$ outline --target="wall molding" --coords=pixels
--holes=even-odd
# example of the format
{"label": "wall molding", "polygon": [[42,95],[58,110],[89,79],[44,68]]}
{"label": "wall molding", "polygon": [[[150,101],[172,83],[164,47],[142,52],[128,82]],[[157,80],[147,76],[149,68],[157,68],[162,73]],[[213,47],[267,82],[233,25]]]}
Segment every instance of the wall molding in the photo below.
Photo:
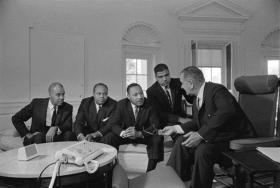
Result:
{"label": "wall molding", "polygon": [[[0,116],[4,116],[13,114],[15,113],[22,108],[31,102],[32,101],[27,100],[24,100],[20,101],[0,101]],[[81,101],[81,99],[67,99],[66,102],[72,105],[73,105],[74,111],[75,113],[76,111],[76,109],[79,105]]]}
{"label": "wall molding", "polygon": [[202,33],[202,34],[206,33],[212,35],[219,35],[223,34],[238,35],[244,30],[245,26],[245,22],[249,19],[250,15],[249,11],[227,0],[203,0],[195,3],[185,8],[180,10],[176,12],[178,22],[180,27],[182,28],[185,33]]}

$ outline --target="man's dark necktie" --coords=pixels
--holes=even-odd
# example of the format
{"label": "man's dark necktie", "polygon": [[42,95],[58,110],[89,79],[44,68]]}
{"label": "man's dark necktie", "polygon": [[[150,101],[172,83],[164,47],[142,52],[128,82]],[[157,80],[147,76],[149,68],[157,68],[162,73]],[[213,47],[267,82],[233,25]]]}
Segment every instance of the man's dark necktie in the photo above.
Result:
{"label": "man's dark necktie", "polygon": [[137,117],[139,112],[139,107],[136,107],[134,113],[135,121]]}
{"label": "man's dark necktie", "polygon": [[57,114],[56,110],[57,112],[56,108],[57,109],[55,106],[54,108],[51,121],[51,126],[55,126],[55,123]]}
{"label": "man's dark necktie", "polygon": [[98,105],[98,108],[97,113],[101,110],[102,106],[103,105]]}
{"label": "man's dark necktie", "polygon": [[172,103],[171,96],[168,90],[170,88],[166,87],[165,86],[165,91],[167,96],[169,105],[171,108],[171,110],[173,106]]}

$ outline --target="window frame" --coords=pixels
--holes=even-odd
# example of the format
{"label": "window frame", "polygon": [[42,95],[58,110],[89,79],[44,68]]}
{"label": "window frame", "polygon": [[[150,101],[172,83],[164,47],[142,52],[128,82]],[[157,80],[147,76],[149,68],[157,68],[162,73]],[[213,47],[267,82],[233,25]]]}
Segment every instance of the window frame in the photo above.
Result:
{"label": "window frame", "polygon": [[[221,76],[221,84],[225,86],[230,90],[232,89],[232,83],[231,85],[232,79],[233,59],[233,47],[234,49],[233,42],[230,40],[204,40],[201,39],[197,40],[191,40],[190,43],[191,55],[191,59],[192,65],[197,66],[198,59],[198,55],[197,50],[200,49],[213,49],[213,50],[217,49],[222,51],[222,57]],[[227,48],[230,44],[230,52],[227,52],[227,49]],[[228,54],[229,58],[227,60],[227,53],[230,53]],[[230,61],[229,63],[230,67],[228,67],[228,61]],[[200,42],[204,43],[202,44],[204,45],[200,45]],[[210,65],[207,67],[211,67]]]}
{"label": "window frame", "polygon": [[121,70],[122,68],[122,95],[123,97],[127,96],[126,89],[126,60],[127,58],[132,59],[147,59],[147,88],[155,82],[155,76],[154,78],[153,67],[158,63],[156,62],[160,62],[160,57],[159,53],[160,51],[160,47],[141,46],[131,45],[123,45],[122,48],[122,64]]}

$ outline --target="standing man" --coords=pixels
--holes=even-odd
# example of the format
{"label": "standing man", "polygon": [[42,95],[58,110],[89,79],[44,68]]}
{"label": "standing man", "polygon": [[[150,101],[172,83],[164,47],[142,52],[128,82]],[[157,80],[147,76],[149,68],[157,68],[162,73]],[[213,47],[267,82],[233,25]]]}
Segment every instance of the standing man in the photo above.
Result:
{"label": "standing man", "polygon": [[[222,152],[229,150],[229,141],[238,138],[251,137],[255,136],[255,132],[250,122],[240,107],[235,99],[227,89],[222,85],[209,82],[205,83],[204,75],[199,68],[192,66],[186,68],[181,72],[180,79],[182,83],[182,87],[188,95],[192,95],[196,97],[196,99],[193,105],[193,111],[194,113],[193,120],[181,125],[168,126],[163,129],[163,134],[168,135],[177,133],[182,135],[177,139],[167,164],[168,165],[172,166],[183,181],[191,180],[191,188],[211,188],[214,175],[213,170],[214,163],[221,161]],[[192,171],[190,170],[193,164]]]}
{"label": "standing man", "polygon": [[147,89],[147,97],[152,101],[156,108],[159,113],[160,120],[162,125],[166,126],[167,125],[172,125],[180,123],[184,123],[190,120],[186,115],[186,113],[182,107],[182,97],[183,95],[188,102],[192,103],[192,97],[186,95],[185,91],[181,89],[181,81],[177,78],[171,78],[169,70],[167,64],[159,64],[154,67],[154,71],[155,77],[157,81],[153,85]]}
{"label": "standing man", "polygon": [[[49,98],[37,98],[33,99],[31,103],[26,106],[18,112],[12,117],[12,121],[20,136],[24,138],[23,144],[27,145],[35,143],[40,143],[60,141],[66,141],[75,140],[75,135],[71,132],[72,128],[72,113],[73,107],[69,104],[64,101],[65,90],[61,83],[56,82],[49,85],[48,91],[49,93]],[[32,118],[30,130],[27,128],[24,122],[31,118]]]}
{"label": "standing man", "polygon": [[108,96],[108,86],[103,83],[96,83],[93,88],[93,96],[83,99],[79,107],[74,126],[75,133],[79,141],[83,140],[103,142],[103,138],[111,129],[107,124],[110,117],[116,106],[116,101],[109,97]]}
{"label": "standing man", "polygon": [[153,170],[156,166],[159,161],[163,160],[163,137],[158,135],[157,134],[157,129],[160,128],[159,121],[155,110],[149,100],[147,100],[144,96],[141,86],[135,83],[132,83],[127,88],[127,98],[123,99],[118,102],[116,110],[109,122],[113,132],[109,134],[105,137],[106,143],[118,148],[119,145],[131,143],[141,143],[147,145],[147,151],[149,160],[148,163],[147,171]]}

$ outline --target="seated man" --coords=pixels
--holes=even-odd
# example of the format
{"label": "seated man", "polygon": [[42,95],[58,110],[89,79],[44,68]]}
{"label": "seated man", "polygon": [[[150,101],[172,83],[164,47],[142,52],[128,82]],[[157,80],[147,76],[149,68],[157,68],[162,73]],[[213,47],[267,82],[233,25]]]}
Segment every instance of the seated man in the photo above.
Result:
{"label": "seated man", "polygon": [[[48,90],[49,94],[49,98],[37,98],[33,99],[31,103],[26,106],[18,112],[12,117],[12,121],[20,136],[24,138],[23,144],[28,145],[34,143],[41,143],[57,141],[66,141],[75,140],[75,135],[71,132],[72,128],[72,116],[73,106],[65,102],[64,103],[64,98],[65,92],[62,84],[57,82],[50,84]],[[28,130],[24,122],[31,118],[32,120],[30,130]]]}
{"label": "seated man", "polygon": [[[255,136],[255,132],[249,120],[229,91],[222,85],[209,82],[205,83],[204,75],[199,68],[191,66],[186,68],[181,72],[180,79],[183,88],[187,94],[196,96],[196,99],[193,105],[194,116],[192,121],[186,123],[181,125],[167,126],[162,130],[163,134],[168,135],[176,133],[182,135],[176,141],[169,159],[167,165],[172,166],[183,181],[191,180],[191,188],[211,188],[214,175],[213,170],[214,163],[221,162],[222,152],[229,150],[229,141],[233,139],[240,138],[251,137]],[[192,171],[190,170],[193,164]]]}
{"label": "seated man", "polygon": [[107,124],[108,121],[112,113],[115,109],[117,102],[109,97],[108,96],[108,86],[103,83],[97,83],[93,88],[93,96],[83,99],[79,107],[78,111],[74,125],[74,129],[76,134],[79,141],[83,140],[103,142],[103,136],[108,133],[111,129]]}
{"label": "seated man", "polygon": [[165,126],[168,125],[172,125],[180,123],[184,123],[190,120],[187,116],[185,111],[182,107],[182,95],[191,104],[194,97],[186,95],[185,91],[181,87],[181,81],[177,78],[171,78],[169,70],[167,64],[159,64],[154,67],[154,71],[155,77],[157,81],[151,86],[147,90],[147,96],[152,102],[155,106],[159,114],[160,119],[160,123]]}
{"label": "seated man", "polygon": [[144,96],[141,86],[135,83],[132,83],[127,88],[127,94],[128,98],[123,99],[118,102],[116,110],[112,117],[109,121],[109,125],[112,126],[112,133],[108,134],[104,139],[106,143],[113,146],[117,148],[119,147],[119,145],[131,143],[141,143],[147,145],[148,158],[149,158],[148,164],[147,171],[153,170],[156,166],[159,161],[163,160],[163,137],[156,134],[157,130],[160,126],[156,111],[154,109],[149,100],[147,100]]}

